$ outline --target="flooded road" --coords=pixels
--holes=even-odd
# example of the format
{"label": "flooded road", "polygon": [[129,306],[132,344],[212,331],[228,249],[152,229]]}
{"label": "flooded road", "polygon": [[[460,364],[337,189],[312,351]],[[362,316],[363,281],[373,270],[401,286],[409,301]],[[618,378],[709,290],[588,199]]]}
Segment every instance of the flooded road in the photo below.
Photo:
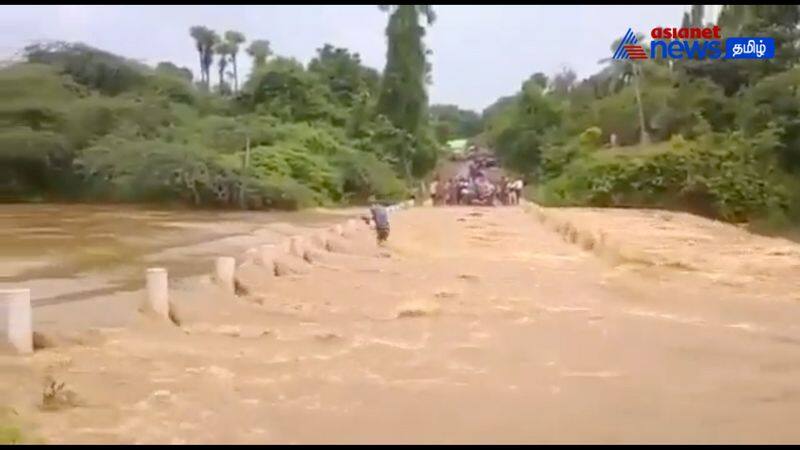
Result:
{"label": "flooded road", "polygon": [[[800,409],[800,307],[791,273],[796,273],[800,246],[783,241],[757,238],[735,229],[680,214],[664,219],[634,212],[565,210],[563,214],[649,246],[642,253],[612,264],[517,208],[415,208],[393,216],[389,246],[378,250],[370,233],[353,235],[334,252],[320,252],[301,274],[277,277],[269,271],[250,273],[248,293],[233,297],[202,280],[175,288],[170,293],[179,326],[140,315],[126,327],[100,327],[26,357],[0,358],[0,398],[29,421],[31,432],[53,443],[797,443],[800,439],[796,423]],[[63,383],[76,400],[56,411],[41,411],[42,383],[49,377]],[[754,256],[750,265],[741,263],[748,251]]]}
{"label": "flooded road", "polygon": [[343,215],[353,214],[355,210],[311,210],[300,212],[242,212],[150,209],[138,207],[106,205],[1,205],[0,213],[0,288],[29,287],[32,291],[32,301],[35,307],[102,298],[106,301],[142,288],[144,270],[148,267],[166,267],[172,283],[210,272],[215,257],[222,255],[240,256],[249,248],[262,244],[276,243],[294,233],[307,231],[341,222]]}

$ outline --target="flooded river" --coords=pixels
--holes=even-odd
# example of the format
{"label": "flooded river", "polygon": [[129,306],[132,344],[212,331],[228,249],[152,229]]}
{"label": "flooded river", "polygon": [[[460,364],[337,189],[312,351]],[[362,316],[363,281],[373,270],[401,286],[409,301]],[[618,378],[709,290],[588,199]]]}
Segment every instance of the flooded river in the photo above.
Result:
{"label": "flooded river", "polygon": [[34,307],[109,297],[142,289],[144,269],[155,266],[168,268],[171,283],[209,272],[216,256],[240,256],[249,248],[263,244],[276,243],[289,235],[310,229],[329,226],[342,220],[343,215],[351,214],[355,210],[312,210],[300,212],[234,212],[182,210],[162,210],[128,206],[70,205],[41,204],[37,205],[6,205],[0,206],[0,283],[0,288],[30,287]]}

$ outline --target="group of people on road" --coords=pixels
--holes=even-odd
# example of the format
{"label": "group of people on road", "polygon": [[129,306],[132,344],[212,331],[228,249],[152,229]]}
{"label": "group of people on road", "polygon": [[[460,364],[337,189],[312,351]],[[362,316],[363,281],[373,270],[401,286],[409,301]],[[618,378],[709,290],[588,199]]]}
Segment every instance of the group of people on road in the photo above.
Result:
{"label": "group of people on road", "polygon": [[505,205],[514,205],[518,204],[524,185],[521,179],[511,180],[504,176],[498,182],[493,182],[479,169],[470,166],[469,176],[459,176],[442,181],[438,174],[434,179],[430,189],[431,197],[434,206],[451,205],[478,205],[493,206],[498,204]]}

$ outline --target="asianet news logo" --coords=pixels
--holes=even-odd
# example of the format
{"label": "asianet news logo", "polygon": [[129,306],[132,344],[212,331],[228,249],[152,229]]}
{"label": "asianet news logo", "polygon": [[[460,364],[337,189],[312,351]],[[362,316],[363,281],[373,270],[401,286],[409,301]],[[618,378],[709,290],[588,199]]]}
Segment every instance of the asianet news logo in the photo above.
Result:
{"label": "asianet news logo", "polygon": [[655,59],[768,59],[774,58],[775,46],[774,38],[766,37],[730,37],[725,39],[723,44],[719,26],[702,28],[697,27],[685,28],[675,28],[657,27],[652,29],[649,55],[638,41],[633,31],[629,28],[614,53],[612,58],[617,60],[628,59],[634,60]]}

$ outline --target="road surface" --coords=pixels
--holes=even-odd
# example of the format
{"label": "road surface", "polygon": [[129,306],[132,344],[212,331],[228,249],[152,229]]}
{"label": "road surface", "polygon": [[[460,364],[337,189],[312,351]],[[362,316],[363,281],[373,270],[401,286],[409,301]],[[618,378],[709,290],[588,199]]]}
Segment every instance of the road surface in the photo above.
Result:
{"label": "road surface", "polygon": [[174,210],[118,205],[19,204],[1,206],[0,211],[0,249],[0,289],[24,287],[31,289],[32,303],[37,310],[35,317],[37,329],[49,330],[80,326],[119,326],[127,324],[133,317],[130,313],[139,300],[143,272],[149,267],[164,267],[169,271],[171,283],[176,284],[208,272],[216,255],[239,255],[255,245],[277,243],[291,235],[320,229],[342,221],[342,217],[362,212],[354,209],[326,210],[322,209],[291,212]]}
{"label": "road surface", "polygon": [[[568,209],[557,212],[578,229],[595,227],[626,244],[618,258],[606,258],[517,207],[485,208],[416,208],[396,215],[387,249],[377,249],[369,232],[349,240],[345,253],[325,253],[306,273],[285,277],[266,276],[250,293],[233,299],[204,282],[172,292],[180,327],[141,316],[129,327],[89,330],[57,342],[27,358],[1,359],[0,397],[30,422],[30,430],[50,442],[85,443],[787,443],[800,441],[800,301],[797,284],[800,250],[791,242],[752,236],[736,228],[681,214]],[[54,412],[39,411],[43,380],[50,375],[75,395],[74,405]]]}

